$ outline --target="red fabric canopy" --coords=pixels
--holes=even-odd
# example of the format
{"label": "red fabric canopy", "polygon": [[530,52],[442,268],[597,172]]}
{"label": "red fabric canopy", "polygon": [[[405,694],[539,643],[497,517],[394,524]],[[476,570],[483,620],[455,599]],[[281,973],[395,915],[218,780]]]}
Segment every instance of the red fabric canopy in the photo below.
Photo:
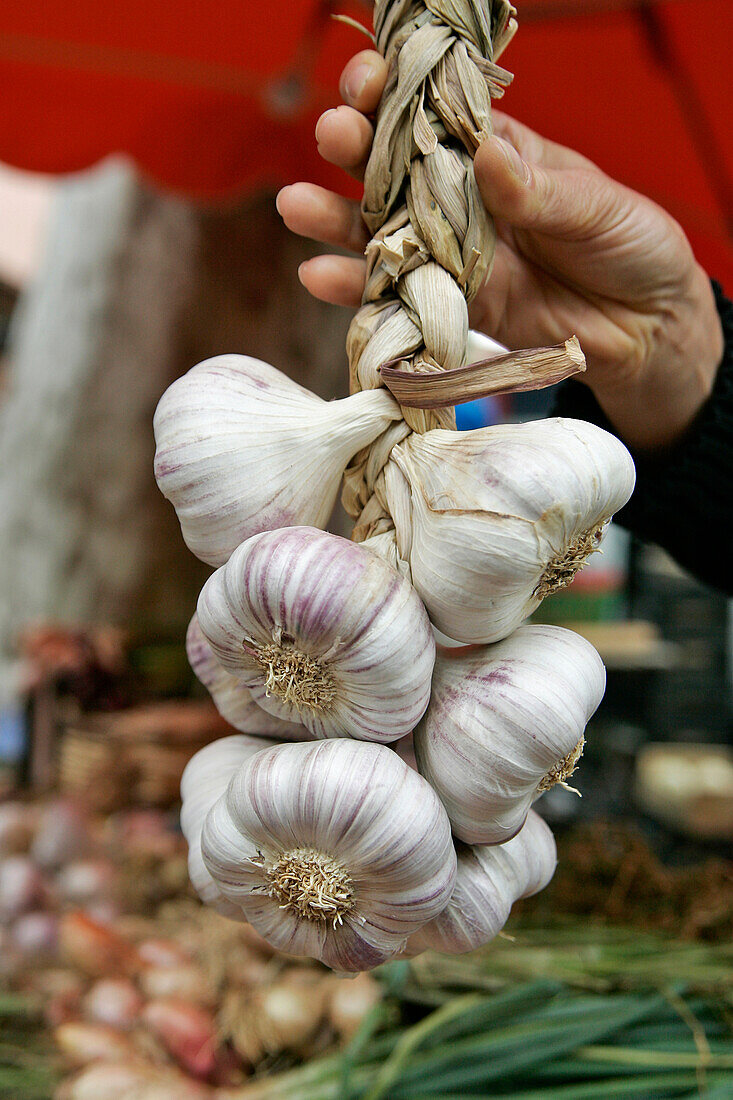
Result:
{"label": "red fabric canopy", "polygon": [[[218,197],[265,183],[278,184],[301,178],[346,186],[317,156],[312,131],[318,112],[336,102],[338,73],[349,55],[368,44],[361,34],[329,18],[334,9],[369,23],[371,9],[357,0],[289,0],[281,5],[224,0],[206,6],[179,0],[126,0],[113,6],[93,0],[47,0],[34,6],[25,0],[4,0],[0,12],[0,161],[41,172],[66,172],[85,167],[112,151],[127,151],[153,179],[174,190],[202,197]],[[660,201],[683,224],[703,265],[733,289],[733,146],[729,116],[731,107],[730,44],[733,34],[733,4],[728,0],[637,0],[519,0],[520,30],[502,60],[516,77],[501,106],[546,135],[580,150],[617,178]]]}
{"label": "red fabric canopy", "polygon": [[[4,0],[0,8],[0,85],[4,89],[0,116],[0,160],[18,167],[48,173],[64,173],[87,167],[111,152],[122,151],[135,158],[145,173],[171,189],[199,197],[214,197],[243,191],[264,183],[280,184],[301,176],[329,183],[338,177],[318,159],[312,133],[319,113],[334,103],[340,69],[351,54],[369,43],[360,33],[330,18],[335,5],[325,0],[289,0],[282,4],[224,0],[205,5],[184,0],[125,0],[113,5],[91,0],[49,0],[33,5],[24,0]],[[358,6],[355,13],[368,24],[371,10]],[[339,3],[338,11],[354,14],[354,3]]]}

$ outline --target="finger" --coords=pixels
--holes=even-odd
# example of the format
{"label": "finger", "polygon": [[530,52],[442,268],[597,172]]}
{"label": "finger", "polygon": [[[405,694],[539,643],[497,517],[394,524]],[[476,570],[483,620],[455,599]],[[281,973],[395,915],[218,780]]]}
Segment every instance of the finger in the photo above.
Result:
{"label": "finger", "polygon": [[374,50],[365,50],[355,55],[346,65],[341,76],[339,87],[345,103],[364,113],[371,113],[376,110],[387,79],[388,67],[382,56]]}
{"label": "finger", "polygon": [[579,168],[596,169],[592,162],[577,152],[543,137],[525,125],[501,111],[492,110],[492,122],[495,134],[511,143],[520,153],[525,160],[550,168],[560,169],[571,168]]}
{"label": "finger", "polygon": [[362,180],[373,139],[373,128],[366,117],[351,107],[343,105],[327,111],[320,117],[316,125],[315,133],[319,154],[327,161],[343,169],[356,178]]}
{"label": "finger", "polygon": [[582,168],[564,169],[547,168],[522,158],[511,143],[493,135],[479,147],[475,159],[476,180],[487,208],[494,216],[506,220],[513,228],[524,229],[572,240],[582,240],[612,226],[628,203],[626,189],[610,180],[603,173]]}
{"label": "finger", "polygon": [[363,254],[369,239],[358,204],[314,184],[302,182],[287,186],[280,191],[276,199],[276,207],[286,225],[292,232],[324,243],[328,245]]}
{"label": "finger", "polygon": [[298,276],[303,286],[315,297],[331,304],[355,308],[360,305],[365,281],[366,266],[364,261],[339,256],[323,255],[303,262],[298,269]]}

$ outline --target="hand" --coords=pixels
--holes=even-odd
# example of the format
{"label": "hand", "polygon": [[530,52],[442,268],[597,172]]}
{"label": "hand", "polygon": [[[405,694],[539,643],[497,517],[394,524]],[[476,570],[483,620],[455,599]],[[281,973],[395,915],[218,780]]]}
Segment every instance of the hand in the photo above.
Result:
{"label": "hand", "polygon": [[[583,377],[621,437],[633,448],[656,449],[673,443],[684,434],[710,393],[723,351],[723,335],[708,278],[700,267],[680,226],[657,204],[614,181],[579,154],[549,141],[499,111],[493,113],[495,134],[481,145],[475,157],[475,174],[485,205],[495,218],[498,240],[492,274],[469,308],[470,324],[513,349],[557,343],[576,333],[587,358],[587,371]],[[386,64],[378,53],[364,50],[347,64],[340,82],[345,105],[324,113],[315,127],[321,156],[361,179],[374,135],[367,115],[376,109],[386,78]],[[281,190],[276,204],[287,226],[294,232],[360,254],[369,240],[357,204],[309,183],[297,183]],[[302,283],[314,296],[336,304],[358,307],[364,282],[364,261],[328,254],[306,261],[298,270]]]}

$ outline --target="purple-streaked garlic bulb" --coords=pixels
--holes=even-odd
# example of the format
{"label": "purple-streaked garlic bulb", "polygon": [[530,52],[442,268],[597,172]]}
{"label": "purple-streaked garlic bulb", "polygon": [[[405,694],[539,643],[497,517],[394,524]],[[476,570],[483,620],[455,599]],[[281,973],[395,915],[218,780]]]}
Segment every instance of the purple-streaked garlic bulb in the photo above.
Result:
{"label": "purple-streaked garlic bulb", "polygon": [[198,617],[202,632],[223,668],[242,682],[262,708],[281,718],[303,724],[317,738],[348,737],[388,743],[410,732],[428,705],[435,652],[435,641],[424,606],[409,583],[377,556],[346,539],[308,527],[293,527],[254,536],[236,550],[227,563],[209,578],[198,601]]}
{"label": "purple-streaked garlic bulb", "polygon": [[515,837],[501,845],[479,846],[457,845],[457,877],[451,900],[441,913],[412,936],[408,942],[407,953],[413,955],[429,949],[451,954],[459,954],[475,950],[492,940],[505,925],[514,902],[537,893],[546,887],[554,874],[557,858],[555,842],[551,831],[538,814],[530,810],[524,825]]}
{"label": "purple-streaked garlic bulb", "polygon": [[412,435],[393,448],[385,473],[385,504],[395,524],[393,548],[383,532],[370,544],[409,578],[422,599],[435,626],[452,640],[473,644],[491,643],[510,634],[533,612],[545,596],[565,586],[599,545],[608,520],[629,499],[634,485],[634,465],[626,448],[615,436],[588,422],[557,418],[523,424],[508,424],[459,433],[441,430]]}
{"label": "purple-streaked garlic bulb", "polygon": [[304,726],[280,718],[264,710],[253,697],[251,692],[238,678],[227,671],[218,661],[200,627],[197,616],[193,615],[189,625],[186,638],[186,649],[190,665],[197,678],[208,690],[214,703],[222,717],[236,729],[244,733],[291,741],[308,740],[313,737]]}
{"label": "purple-streaked garlic bulb", "polygon": [[273,746],[276,742],[261,737],[240,734],[218,739],[198,751],[188,762],[181,778],[181,828],[188,844],[188,866],[191,883],[202,900],[226,916],[242,920],[241,910],[224,897],[205,866],[201,851],[201,835],[206,815],[226,789],[232,777],[240,767],[259,751]]}
{"label": "purple-streaked garlic bulb", "polygon": [[239,769],[206,818],[202,836],[203,860],[217,887],[267,941],[287,953],[318,958],[336,970],[350,972],[370,969],[403,950],[407,938],[442,911],[454,890],[456,859],[447,816],[432,788],[388,747],[346,739],[313,743],[283,744],[256,754]]}
{"label": "purple-streaked garlic bulb", "polygon": [[268,364],[247,356],[224,355],[202,362],[172,384],[160,400],[154,419],[156,445],[155,474],[160,490],[176,509],[185,542],[196,556],[213,566],[221,566],[240,543],[258,532],[294,525],[325,526],[333,508],[343,471],[354,454],[377,438],[400,414],[398,405],[385,389],[364,391],[339,401],[325,402]]}
{"label": "purple-streaked garlic bulb", "polygon": [[500,844],[519,832],[535,799],[556,783],[566,783],[583,751],[585,726],[599,704],[605,688],[605,669],[594,647],[577,633],[555,626],[527,625],[493,646],[438,651],[429,708],[413,735],[418,768],[437,792],[447,810],[455,836],[469,844]]}

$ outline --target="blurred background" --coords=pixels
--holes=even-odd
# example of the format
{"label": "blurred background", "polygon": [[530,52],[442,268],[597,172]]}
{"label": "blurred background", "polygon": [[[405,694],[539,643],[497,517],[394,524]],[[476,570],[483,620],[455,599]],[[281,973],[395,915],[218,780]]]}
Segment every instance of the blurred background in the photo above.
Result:
{"label": "blurred background", "polygon": [[[70,948],[80,980],[25,979],[28,954],[55,956],[60,915],[94,901],[97,931],[71,926],[70,938],[100,935],[124,914],[149,923],[123,932],[128,944],[187,934],[182,952],[208,990],[196,1003],[217,1025],[226,1053],[200,1073],[158,1035],[161,1057],[210,1087],[228,1087],[250,1073],[286,1069],[352,1035],[324,1013],[319,1032],[290,1042],[272,1038],[251,1048],[226,1029],[223,995],[201,955],[201,919],[188,892],[175,808],[181,769],[196,748],[227,731],[203,700],[186,662],[182,639],[206,571],[184,548],[175,517],[152,481],[152,411],[169,381],[206,356],[234,350],[266,359],[327,399],[347,393],[346,312],[311,300],[296,280],[297,265],[317,248],[288,235],[274,209],[274,192],[285,183],[305,178],[356,196],[359,191],[318,159],[312,132],[318,115],[337,101],[338,74],[348,57],[368,43],[348,19],[370,25],[371,6],[358,0],[290,0],[282,6],[227,0],[211,5],[128,0],[118,4],[4,1],[0,15],[0,619],[0,806],[16,824],[15,841],[0,840],[0,949],[5,944],[7,981],[53,1001],[45,1029],[76,1019],[92,982],[121,972],[90,961],[93,947]],[[537,617],[577,629],[596,645],[608,668],[608,693],[591,726],[577,795],[556,786],[538,804],[566,852],[557,881],[527,918],[547,927],[559,917],[659,931],[715,945],[733,932],[733,756],[730,749],[733,629],[730,602],[680,570],[664,552],[615,529],[568,590],[546,601]],[[733,293],[733,157],[730,56],[733,10],[728,0],[525,0],[519,11],[520,30],[503,59],[515,78],[500,107],[549,137],[579,150],[610,174],[658,201],[682,224],[704,269]],[[462,406],[459,428],[542,416],[552,404],[551,390]],[[2,859],[20,856],[35,877],[17,902],[3,897]],[[284,966],[258,943],[240,951],[272,981]],[[51,1054],[40,1075],[0,1096],[50,1095]],[[70,837],[57,854],[43,855],[41,821],[49,811],[48,833]],[[86,868],[88,886],[58,885],[67,863]],[[52,912],[55,924],[40,918],[12,938],[13,920]],[[127,947],[107,944],[117,962]],[[167,904],[165,933],[155,924]]]}

